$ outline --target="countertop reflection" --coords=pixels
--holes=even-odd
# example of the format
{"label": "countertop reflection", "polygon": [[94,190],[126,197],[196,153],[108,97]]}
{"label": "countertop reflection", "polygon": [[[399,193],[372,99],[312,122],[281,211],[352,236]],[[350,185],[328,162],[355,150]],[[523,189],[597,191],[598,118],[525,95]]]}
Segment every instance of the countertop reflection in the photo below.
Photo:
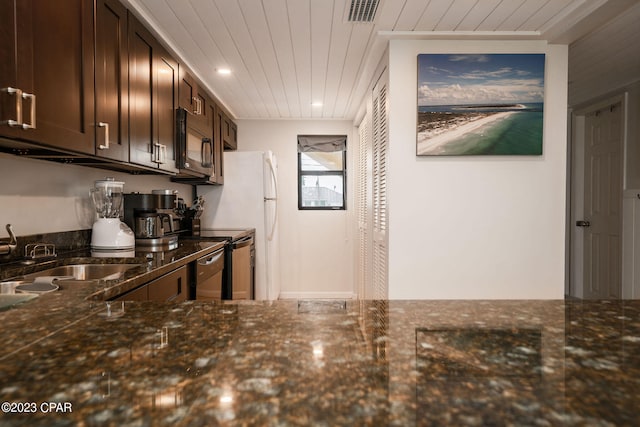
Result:
{"label": "countertop reflection", "polygon": [[[25,347],[0,355],[1,394],[4,402],[33,402],[35,410],[25,413],[24,405],[0,416],[1,425],[185,425],[569,425],[635,425],[640,397],[640,301],[418,301],[292,300],[275,302],[209,303],[190,301],[178,304],[144,303],[112,303],[107,314],[106,304],[94,302],[90,311]],[[19,313],[19,309],[0,313],[0,321]],[[9,338],[18,331],[1,330],[0,337]],[[39,319],[25,315],[22,321],[36,323]]]}

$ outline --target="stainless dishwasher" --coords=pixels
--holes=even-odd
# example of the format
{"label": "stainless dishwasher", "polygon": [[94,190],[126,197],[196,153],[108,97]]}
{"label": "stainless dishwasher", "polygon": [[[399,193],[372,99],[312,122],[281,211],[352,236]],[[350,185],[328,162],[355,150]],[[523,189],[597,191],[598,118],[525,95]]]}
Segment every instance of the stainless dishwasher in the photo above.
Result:
{"label": "stainless dishwasher", "polygon": [[205,300],[220,300],[222,297],[222,282],[224,267],[225,256],[223,247],[212,253],[197,260],[195,267],[195,275],[196,279],[191,283],[194,287],[191,292],[192,299]]}

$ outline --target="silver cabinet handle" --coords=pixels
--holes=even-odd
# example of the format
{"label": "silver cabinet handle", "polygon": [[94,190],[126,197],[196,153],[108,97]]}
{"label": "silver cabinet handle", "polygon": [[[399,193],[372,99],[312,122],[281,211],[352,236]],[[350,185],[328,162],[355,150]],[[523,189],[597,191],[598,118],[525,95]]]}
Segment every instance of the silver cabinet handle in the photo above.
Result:
{"label": "silver cabinet handle", "polygon": [[166,163],[167,152],[167,148],[166,145],[162,144],[160,144],[160,163],[162,164]]}
{"label": "silver cabinet handle", "polygon": [[105,128],[105,144],[103,144],[99,145],[99,149],[103,150],[105,149],[109,149],[109,124],[105,122],[99,122],[97,127],[101,127]]}
{"label": "silver cabinet handle", "polygon": [[193,111],[193,113],[197,115],[198,113],[198,101],[197,97],[192,97]]}
{"label": "silver cabinet handle", "polygon": [[155,142],[154,144],[153,144],[155,148],[153,151],[153,157],[152,161],[158,164],[162,164],[166,163],[166,154],[167,150],[166,145]]}
{"label": "silver cabinet handle", "polygon": [[200,98],[196,97],[192,97],[192,100],[194,104],[195,104],[193,113],[196,115],[202,115],[203,110],[202,105],[202,101]]}
{"label": "silver cabinet handle", "polygon": [[15,120],[11,119],[3,120],[0,124],[6,124],[10,126],[22,126],[22,90],[15,88],[9,87],[4,88],[0,89],[1,92],[5,92],[11,95],[15,95],[15,104],[16,118]]}
{"label": "silver cabinet handle", "polygon": [[161,144],[155,142],[153,143],[152,154],[152,162],[157,163],[157,164],[161,163],[160,158],[160,150]]}
{"label": "silver cabinet handle", "polygon": [[31,115],[31,123],[22,123],[22,128],[26,130],[27,129],[36,129],[36,96],[37,95],[23,92],[22,95],[22,99],[31,99],[30,117]]}

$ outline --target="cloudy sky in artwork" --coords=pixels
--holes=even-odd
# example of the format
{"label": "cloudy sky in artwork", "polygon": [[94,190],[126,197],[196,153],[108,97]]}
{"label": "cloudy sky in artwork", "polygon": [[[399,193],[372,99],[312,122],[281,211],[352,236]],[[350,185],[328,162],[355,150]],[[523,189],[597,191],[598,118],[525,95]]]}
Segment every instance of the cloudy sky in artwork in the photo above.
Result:
{"label": "cloudy sky in artwork", "polygon": [[544,74],[545,54],[420,54],[418,58],[418,106],[454,105],[543,102],[544,92]]}

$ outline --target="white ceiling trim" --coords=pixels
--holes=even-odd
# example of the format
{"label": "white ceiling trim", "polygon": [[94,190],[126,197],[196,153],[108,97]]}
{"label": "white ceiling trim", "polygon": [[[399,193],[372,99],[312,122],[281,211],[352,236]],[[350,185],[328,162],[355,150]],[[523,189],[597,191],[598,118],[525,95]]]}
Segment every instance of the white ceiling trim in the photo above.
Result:
{"label": "white ceiling trim", "polygon": [[459,39],[482,40],[500,40],[505,39],[512,40],[516,39],[537,40],[541,39],[542,35],[541,31],[457,31],[378,31],[378,35],[387,39]]}

